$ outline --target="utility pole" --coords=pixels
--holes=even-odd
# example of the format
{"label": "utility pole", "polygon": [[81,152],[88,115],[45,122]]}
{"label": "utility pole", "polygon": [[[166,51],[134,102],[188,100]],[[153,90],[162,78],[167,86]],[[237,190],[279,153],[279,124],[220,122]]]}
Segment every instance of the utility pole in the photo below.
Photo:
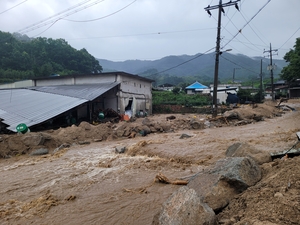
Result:
{"label": "utility pole", "polygon": [[218,104],[217,99],[218,79],[219,61],[219,57],[222,52],[220,52],[220,47],[221,23],[221,14],[222,12],[225,13],[224,8],[230,6],[235,5],[236,9],[239,10],[238,4],[237,3],[241,0],[231,1],[230,1],[227,3],[222,4],[222,0],[219,0],[219,4],[217,5],[212,6],[208,5],[208,7],[204,8],[210,16],[211,14],[210,10],[218,9],[218,25],[217,29],[216,48],[215,66],[214,79],[213,98],[213,111],[212,116],[215,117],[216,117],[218,113],[218,108],[217,110]]}
{"label": "utility pole", "polygon": [[272,49],[271,42],[270,44],[270,50],[265,50],[264,53],[266,53],[266,52],[270,54],[269,57],[270,55],[270,65],[268,67],[269,71],[270,69],[271,85],[272,98],[273,102],[275,100],[274,89],[274,84],[273,69],[274,69],[272,59],[272,52],[276,52],[279,50],[277,49]]}
{"label": "utility pole", "polygon": [[237,69],[241,69],[239,68],[234,68],[233,73],[233,80],[232,81],[234,85],[235,75],[235,70]]}
{"label": "utility pole", "polygon": [[262,84],[263,86],[262,82],[263,84],[262,79],[263,76],[262,71],[262,60],[261,58],[260,71],[260,102],[262,102],[263,98],[263,89]]}

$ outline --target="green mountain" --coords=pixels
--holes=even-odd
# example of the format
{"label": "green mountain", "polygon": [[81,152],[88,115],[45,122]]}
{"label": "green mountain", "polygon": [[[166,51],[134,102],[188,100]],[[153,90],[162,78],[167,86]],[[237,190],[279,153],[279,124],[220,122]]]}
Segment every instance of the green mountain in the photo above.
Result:
{"label": "green mountain", "polygon": [[[215,53],[210,53],[208,54],[199,54],[191,56],[187,55],[173,56],[168,56],[158,60],[129,60],[121,62],[115,62],[103,59],[98,59],[102,67],[104,72],[113,71],[123,71],[151,78],[157,81],[156,77],[160,77],[160,84],[168,80],[168,83],[172,83],[176,85],[176,83],[192,81],[196,79],[200,82],[212,83],[214,77],[215,59]],[[271,59],[267,58],[256,57],[252,58],[242,54],[234,55],[226,52],[220,55],[219,68],[219,80],[223,83],[232,81],[234,72],[236,81],[249,81],[258,79],[260,72],[261,59],[264,77],[268,78],[270,73],[267,69]],[[278,67],[274,72],[274,77],[278,78],[283,67],[288,64],[283,60],[273,60],[273,63]],[[162,77],[166,77],[169,79],[162,79]]]}
{"label": "green mountain", "polygon": [[98,73],[102,71],[102,67],[99,65],[99,61],[89,54],[86,49],[77,50],[69,45],[64,39],[49,39],[40,37],[36,38],[30,38],[27,36],[16,33],[12,34],[0,31],[0,83],[7,83],[37,77],[49,76],[52,74],[61,74],[59,75],[75,74]]}

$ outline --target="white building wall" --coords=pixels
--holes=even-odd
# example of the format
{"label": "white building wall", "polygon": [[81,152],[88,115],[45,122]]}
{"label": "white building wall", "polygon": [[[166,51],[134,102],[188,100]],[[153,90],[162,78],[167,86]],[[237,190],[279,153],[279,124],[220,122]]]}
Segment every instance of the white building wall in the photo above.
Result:
{"label": "white building wall", "polygon": [[36,86],[66,85],[90,84],[112,82],[120,82],[120,87],[117,92],[115,88],[103,95],[103,104],[105,108],[111,108],[115,110],[120,112],[121,114],[125,113],[125,109],[128,104],[129,100],[136,99],[135,108],[137,112],[141,110],[146,111],[151,114],[152,112],[152,86],[151,82],[146,81],[137,76],[132,75],[128,75],[120,73],[109,73],[111,74],[91,75],[69,77],[63,78],[63,77],[44,79],[40,80],[36,80]]}
{"label": "white building wall", "polygon": [[0,89],[4,89],[17,88],[29,87],[33,86],[33,81],[31,80],[26,80],[22,81],[18,81],[13,83],[5,84],[0,85]]}
{"label": "white building wall", "polygon": [[36,80],[35,82],[35,86],[45,86],[62,85],[74,85],[74,80],[75,79],[71,78],[65,77],[67,78],[53,79],[48,79]]}
{"label": "white building wall", "polygon": [[150,82],[147,82],[143,80],[132,77],[122,76],[118,76],[118,81],[121,82],[120,87],[119,94],[118,92],[119,98],[119,103],[118,101],[119,109],[120,113],[124,113],[128,102],[134,98],[136,99],[136,112],[142,111],[146,111],[151,114],[152,112],[152,86]]}
{"label": "white building wall", "polygon": [[91,75],[79,77],[75,77],[74,82],[74,84],[91,84],[100,83],[113,82],[117,81],[117,75],[113,76],[115,75],[109,74],[111,75]]}

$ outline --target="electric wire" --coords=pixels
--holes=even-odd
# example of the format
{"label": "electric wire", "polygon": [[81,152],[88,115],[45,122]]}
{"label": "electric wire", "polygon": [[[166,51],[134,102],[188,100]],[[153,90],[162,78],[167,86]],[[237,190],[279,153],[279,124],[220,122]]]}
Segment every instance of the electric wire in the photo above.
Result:
{"label": "electric wire", "polygon": [[[249,23],[249,26],[251,29],[260,40],[267,46],[269,45],[267,44],[266,43],[257,33],[252,27]],[[242,16],[247,23],[247,20],[243,14],[242,12],[241,14]]]}
{"label": "electric wire", "polygon": [[249,69],[243,66],[242,66],[235,62],[221,55],[222,58],[228,61],[237,66],[241,67],[241,68],[253,73],[257,75],[259,75],[259,73]]}
{"label": "electric wire", "polygon": [[64,20],[72,22],[91,22],[106,18],[115,14],[125,9],[137,1],[138,0],[135,0],[133,1],[124,7],[112,13],[105,16],[94,19],[84,20],[77,20],[63,19]]}
{"label": "electric wire", "polygon": [[300,26],[286,41],[281,45],[282,46],[277,49],[282,49],[283,46],[296,34],[300,29]]}
{"label": "electric wire", "polygon": [[[254,51],[261,52],[261,49],[260,49],[255,45],[241,32],[241,34],[250,44],[251,42],[251,46],[252,45],[258,49],[259,50],[256,50],[252,48],[250,48],[251,47],[244,45],[247,47]],[[229,17],[229,20],[236,29],[239,30],[237,26],[236,26],[233,22]],[[225,28],[227,32],[228,32],[233,36],[229,31]]]}
{"label": "electric wire", "polygon": [[[251,48],[247,45],[244,44],[244,42],[239,41],[240,40],[236,38],[238,41],[245,46],[250,49],[257,52],[261,52],[261,50],[258,51],[258,50]],[[227,28],[222,26],[222,28],[226,31],[232,36],[234,36]],[[217,20],[213,15],[212,17],[217,21]],[[246,39],[250,42],[246,37],[242,34],[245,38]],[[237,29],[238,29],[233,23],[232,23],[236,28]],[[225,46],[222,46],[224,47],[221,47],[222,50]],[[252,44],[252,45],[256,46],[253,44]]]}
{"label": "electric wire", "polygon": [[105,36],[91,37],[87,37],[69,38],[65,38],[68,40],[74,40],[91,39],[98,39],[111,38],[128,37],[144,36],[153,35],[159,35],[170,34],[179,33],[192,32],[206,30],[212,30],[216,28],[204,28],[202,29],[194,29],[186,30],[170,31],[166,31],[152,32],[148,33],[134,34],[129,34],[117,35]]}
{"label": "electric wire", "polygon": [[[79,8],[75,7],[71,7],[71,9],[75,8],[74,9],[73,11],[69,12],[70,10],[68,9],[61,12],[57,14],[55,14],[55,16],[48,17],[48,18],[41,21],[32,25],[17,31],[19,33],[26,33],[40,28],[46,26],[50,24],[55,24],[57,21],[62,19],[68,16],[72,15],[88,8],[105,1],[106,0],[97,0],[97,1],[84,5],[84,3],[82,3],[83,5]],[[61,15],[60,17],[58,18],[54,18],[60,15]],[[49,21],[49,19],[51,19],[53,19],[52,20]],[[89,0],[88,1],[84,1],[87,2],[91,0]],[[65,13],[66,11],[67,13]],[[62,14],[64,13],[66,14]]]}
{"label": "electric wire", "polygon": [[192,58],[177,65],[164,70],[150,75],[146,77],[149,77],[157,75],[173,69],[181,66],[200,57],[206,54],[215,48],[216,47],[214,47],[210,49],[205,52],[198,55]]}
{"label": "electric wire", "polygon": [[13,9],[18,6],[26,2],[27,1],[29,0],[26,0],[12,7],[1,12],[0,11],[0,15],[8,11]]}
{"label": "electric wire", "polygon": [[250,19],[251,20],[248,20],[244,26],[237,32],[237,34],[236,34],[232,37],[233,38],[229,40],[223,47],[227,47],[225,46],[227,45],[234,39],[235,39],[238,34],[242,32],[243,29],[257,16],[266,6],[271,0],[268,0],[258,11],[258,12],[253,15]]}

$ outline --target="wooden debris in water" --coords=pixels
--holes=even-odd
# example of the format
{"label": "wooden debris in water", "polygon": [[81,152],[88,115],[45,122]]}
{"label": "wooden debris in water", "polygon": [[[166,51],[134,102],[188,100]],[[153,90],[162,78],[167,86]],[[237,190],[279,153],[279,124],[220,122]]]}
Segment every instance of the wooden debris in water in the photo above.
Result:
{"label": "wooden debris in water", "polygon": [[161,173],[158,173],[155,178],[155,181],[167,184],[182,185],[187,185],[188,183],[188,181],[184,180],[171,180],[166,177],[166,176]]}

